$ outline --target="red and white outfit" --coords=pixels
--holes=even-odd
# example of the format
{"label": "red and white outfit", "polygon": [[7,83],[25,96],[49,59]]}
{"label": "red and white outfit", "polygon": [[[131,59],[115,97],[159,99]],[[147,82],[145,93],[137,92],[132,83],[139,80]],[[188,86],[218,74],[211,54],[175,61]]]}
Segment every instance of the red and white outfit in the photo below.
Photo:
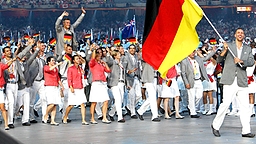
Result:
{"label": "red and white outfit", "polygon": [[76,67],[75,65],[68,67],[67,75],[68,85],[69,87],[72,86],[74,90],[74,93],[71,92],[69,88],[68,95],[68,105],[81,105],[83,103],[87,102],[84,91],[83,84],[83,75],[84,73],[81,67],[80,66]]}
{"label": "red and white outfit", "polygon": [[[180,94],[178,86],[176,79],[177,74],[176,67],[177,66],[172,66],[174,67],[171,67],[168,71],[166,76],[167,80],[164,80],[162,81],[161,94],[159,97],[164,98],[173,98],[177,96],[180,96]],[[168,81],[171,81],[171,85],[169,86],[167,86]]]}
{"label": "red and white outfit", "polygon": [[4,88],[4,84],[6,83],[4,79],[4,70],[6,70],[9,66],[6,64],[0,63],[0,104],[5,103],[5,98],[3,92]]}
{"label": "red and white outfit", "polygon": [[206,69],[206,70],[209,80],[210,81],[204,80],[203,83],[203,91],[209,91],[214,90],[212,91],[217,91],[216,81],[215,80],[214,73],[216,66],[217,65],[215,65],[210,61],[206,61],[208,62],[204,65]]}
{"label": "red and white outfit", "polygon": [[50,70],[50,66],[46,65],[44,67],[44,74],[45,84],[44,82],[45,88],[45,92],[47,104],[55,104],[55,105],[60,103],[61,102],[60,91],[59,86],[58,88],[59,84],[60,78],[58,74],[58,70],[59,69],[55,68],[52,70]]}
{"label": "red and white outfit", "polygon": [[106,77],[104,72],[105,72],[109,73],[110,71],[111,70],[107,70],[105,66],[100,63],[98,63],[95,59],[91,59],[90,63],[89,61],[89,65],[92,75],[92,84],[91,88],[89,101],[92,102],[103,102],[110,99],[109,98],[109,97],[106,86]]}

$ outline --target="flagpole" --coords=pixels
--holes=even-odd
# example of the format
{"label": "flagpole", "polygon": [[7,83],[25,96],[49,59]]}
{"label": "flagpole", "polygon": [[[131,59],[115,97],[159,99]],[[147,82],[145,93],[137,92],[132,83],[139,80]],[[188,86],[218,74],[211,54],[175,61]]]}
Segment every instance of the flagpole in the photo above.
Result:
{"label": "flagpole", "polygon": [[[219,33],[211,22],[208,18],[204,12],[203,13],[203,14],[206,19],[211,26],[220,38],[223,42],[224,40],[220,34]],[[233,57],[236,57],[231,49],[228,47],[229,52],[230,52]],[[242,67],[241,63],[238,63],[240,67]]]}

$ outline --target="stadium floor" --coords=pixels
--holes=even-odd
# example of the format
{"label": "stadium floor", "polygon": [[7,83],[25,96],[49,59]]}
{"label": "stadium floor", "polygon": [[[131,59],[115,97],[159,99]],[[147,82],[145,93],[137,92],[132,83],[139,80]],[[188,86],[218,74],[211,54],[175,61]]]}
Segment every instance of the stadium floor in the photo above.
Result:
{"label": "stadium floor", "polygon": [[[59,127],[41,123],[41,118],[37,119],[39,123],[28,126],[22,126],[20,118],[14,122],[15,128],[8,131],[3,131],[3,124],[0,125],[1,129],[0,131],[9,135],[24,144],[44,144],[48,143],[57,144],[95,144],[99,143],[110,144],[138,144],[155,143],[159,144],[180,143],[189,144],[194,143],[198,144],[223,143],[242,143],[247,144],[256,143],[256,138],[241,138],[241,125],[239,117],[231,116],[226,116],[224,123],[220,130],[221,136],[218,138],[213,136],[210,126],[215,115],[207,116],[201,116],[201,118],[195,119],[189,118],[188,113],[184,113],[185,119],[176,119],[173,117],[169,121],[161,117],[161,122],[151,122],[151,112],[144,113],[144,121],[140,121],[139,119],[132,119],[128,116],[125,116],[126,123],[113,122],[110,124],[105,124],[98,120],[98,124],[94,125],[82,125],[81,120],[80,109],[77,108],[72,110],[69,117],[73,121],[68,124],[61,124],[61,117],[60,113],[57,113],[56,121],[60,123]],[[252,132],[256,134],[256,117],[251,118],[251,124]],[[87,108],[86,119],[88,123],[90,118],[89,112],[89,108]]]}

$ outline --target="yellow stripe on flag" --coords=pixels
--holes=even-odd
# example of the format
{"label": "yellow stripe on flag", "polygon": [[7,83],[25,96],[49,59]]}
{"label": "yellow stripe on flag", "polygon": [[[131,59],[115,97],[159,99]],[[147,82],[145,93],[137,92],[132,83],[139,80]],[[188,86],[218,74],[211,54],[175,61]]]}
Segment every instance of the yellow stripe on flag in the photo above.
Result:
{"label": "yellow stripe on flag", "polygon": [[202,10],[197,4],[194,0],[185,0],[182,6],[183,16],[179,27],[175,37],[167,54],[165,58],[161,64],[158,70],[161,74],[163,78],[165,78],[169,68],[173,66],[182,60],[190,54],[198,47],[199,43],[199,39],[196,30],[196,26],[202,18],[203,16],[203,12]]}

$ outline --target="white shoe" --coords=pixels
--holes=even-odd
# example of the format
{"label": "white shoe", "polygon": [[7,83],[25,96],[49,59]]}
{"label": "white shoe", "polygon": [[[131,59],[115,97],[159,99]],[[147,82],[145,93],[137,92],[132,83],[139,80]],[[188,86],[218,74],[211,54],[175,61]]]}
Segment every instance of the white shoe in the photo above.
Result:
{"label": "white shoe", "polygon": [[232,112],[228,113],[228,116],[236,115],[237,113],[237,111],[230,111]]}
{"label": "white shoe", "polygon": [[241,116],[240,115],[240,112],[238,112],[234,115],[237,117]]}
{"label": "white shoe", "polygon": [[206,115],[207,111],[206,110],[201,113],[204,115]]}
{"label": "white shoe", "polygon": [[213,111],[208,111],[206,115],[207,116],[208,116],[212,115]]}

